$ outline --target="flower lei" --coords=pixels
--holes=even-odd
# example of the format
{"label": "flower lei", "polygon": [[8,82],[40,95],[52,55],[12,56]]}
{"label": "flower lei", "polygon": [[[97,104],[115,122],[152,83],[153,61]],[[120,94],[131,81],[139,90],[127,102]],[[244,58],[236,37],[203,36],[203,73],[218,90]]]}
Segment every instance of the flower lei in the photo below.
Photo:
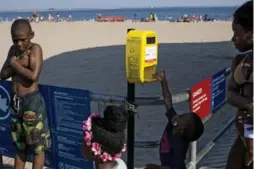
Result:
{"label": "flower lei", "polygon": [[[91,114],[87,120],[85,121],[83,121],[83,125],[84,141],[87,147],[88,146],[90,148],[93,154],[94,155],[98,157],[104,162],[114,161],[119,158],[121,157],[121,153],[117,153],[113,155],[111,155],[107,153],[102,151],[101,146],[99,143],[95,142],[91,142],[92,138],[93,138],[93,134],[91,130],[92,128],[92,119],[95,118],[100,118],[100,115],[98,114]],[[124,144],[122,151],[123,152],[125,152],[126,148],[126,144]]]}

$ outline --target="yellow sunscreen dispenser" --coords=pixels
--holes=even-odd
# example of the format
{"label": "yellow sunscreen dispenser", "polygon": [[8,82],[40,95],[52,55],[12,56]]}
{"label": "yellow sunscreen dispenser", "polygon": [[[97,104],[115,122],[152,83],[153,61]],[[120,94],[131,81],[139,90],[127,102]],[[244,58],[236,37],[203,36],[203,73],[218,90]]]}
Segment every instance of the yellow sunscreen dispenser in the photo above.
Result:
{"label": "yellow sunscreen dispenser", "polygon": [[156,70],[158,59],[158,47],[157,36],[155,32],[151,31],[136,30],[132,30],[127,34],[126,43],[126,76],[129,83],[143,83],[155,81],[152,75],[156,72]]}

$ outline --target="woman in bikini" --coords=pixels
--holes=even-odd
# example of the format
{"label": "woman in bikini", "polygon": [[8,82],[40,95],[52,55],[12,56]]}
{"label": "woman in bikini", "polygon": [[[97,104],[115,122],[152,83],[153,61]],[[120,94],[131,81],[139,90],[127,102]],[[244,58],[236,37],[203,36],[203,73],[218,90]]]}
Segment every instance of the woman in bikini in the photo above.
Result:
{"label": "woman in bikini", "polygon": [[228,103],[232,105],[237,108],[237,113],[235,122],[238,133],[236,140],[231,149],[228,157],[226,169],[248,169],[253,168],[253,141],[254,137],[253,130],[253,1],[248,1],[236,10],[234,14],[234,18],[232,26],[234,34],[232,40],[236,48],[240,53],[235,57],[232,63],[231,69],[232,71],[229,78],[228,85]]}

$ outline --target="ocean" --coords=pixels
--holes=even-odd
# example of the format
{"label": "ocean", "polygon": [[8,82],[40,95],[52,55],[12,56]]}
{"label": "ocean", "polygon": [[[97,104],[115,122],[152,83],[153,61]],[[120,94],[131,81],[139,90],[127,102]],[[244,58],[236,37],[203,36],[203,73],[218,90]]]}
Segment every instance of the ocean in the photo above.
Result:
{"label": "ocean", "polygon": [[[168,8],[153,8],[121,9],[117,9],[95,10],[86,9],[72,10],[54,10],[42,11],[38,11],[39,15],[47,18],[49,12],[54,18],[58,13],[61,17],[66,18],[70,15],[72,15],[72,21],[78,21],[94,19],[97,17],[97,14],[100,14],[108,16],[124,16],[128,19],[133,19],[134,14],[136,14],[136,18],[139,19],[147,17],[151,12],[156,14],[159,20],[165,20],[170,17],[177,19],[186,14],[191,15],[203,15],[207,14],[210,18],[214,18],[216,20],[230,20],[234,11],[238,7],[172,7]],[[12,18],[22,17],[24,18],[32,16],[33,11],[25,12],[8,12],[0,11],[0,20],[5,21],[10,21],[14,19]]]}

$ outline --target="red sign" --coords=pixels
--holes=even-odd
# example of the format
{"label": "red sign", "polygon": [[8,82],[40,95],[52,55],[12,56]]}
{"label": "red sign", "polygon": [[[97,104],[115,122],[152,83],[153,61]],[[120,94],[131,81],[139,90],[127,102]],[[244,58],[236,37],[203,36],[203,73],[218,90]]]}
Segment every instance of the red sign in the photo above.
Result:
{"label": "red sign", "polygon": [[203,119],[208,116],[211,112],[211,78],[208,78],[206,79],[192,87],[191,92],[190,101],[191,111],[199,115],[201,119]]}

